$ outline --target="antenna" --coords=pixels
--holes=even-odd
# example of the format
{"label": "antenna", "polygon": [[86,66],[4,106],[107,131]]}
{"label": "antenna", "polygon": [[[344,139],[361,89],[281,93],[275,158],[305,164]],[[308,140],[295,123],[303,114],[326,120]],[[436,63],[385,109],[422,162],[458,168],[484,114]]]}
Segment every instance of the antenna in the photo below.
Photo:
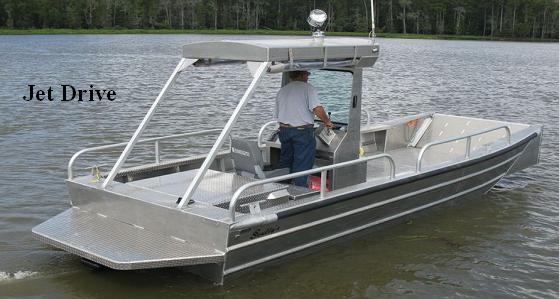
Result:
{"label": "antenna", "polygon": [[375,37],[376,39],[375,27],[375,23],[374,6],[374,0],[371,0],[371,28],[370,37],[374,39]]}

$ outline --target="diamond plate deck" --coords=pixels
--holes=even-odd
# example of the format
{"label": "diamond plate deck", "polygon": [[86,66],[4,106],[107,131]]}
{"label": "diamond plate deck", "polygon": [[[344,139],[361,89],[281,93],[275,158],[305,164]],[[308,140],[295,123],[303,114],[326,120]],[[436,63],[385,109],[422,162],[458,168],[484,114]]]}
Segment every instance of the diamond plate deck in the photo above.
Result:
{"label": "diamond plate deck", "polygon": [[[206,203],[213,205],[217,205],[229,202],[234,194],[241,186],[256,180],[230,173],[208,170],[193,196],[194,201]],[[198,171],[197,169],[152,178],[144,179],[127,183],[128,186],[132,186],[136,188],[148,189],[173,195],[177,198],[183,195],[187,188],[194,178]],[[287,188],[289,185],[278,183],[273,183],[251,188],[243,193],[242,197],[258,195],[266,196],[270,193],[279,190]],[[171,204],[176,205],[175,201]]]}
{"label": "diamond plate deck", "polygon": [[53,246],[114,269],[121,270],[127,270],[181,266],[215,263],[224,262],[224,253],[219,251],[168,236],[161,235],[136,226],[125,223],[97,214],[74,208],[70,208],[64,212],[33,228],[33,233],[39,240]]}

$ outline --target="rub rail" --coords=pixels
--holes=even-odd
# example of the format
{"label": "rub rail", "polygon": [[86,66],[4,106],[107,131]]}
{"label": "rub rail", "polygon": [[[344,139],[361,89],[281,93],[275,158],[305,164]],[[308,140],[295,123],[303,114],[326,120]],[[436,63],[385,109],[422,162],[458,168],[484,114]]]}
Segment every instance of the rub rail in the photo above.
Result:
{"label": "rub rail", "polygon": [[[154,142],[155,148],[155,159],[156,163],[160,163],[160,158],[159,141],[179,138],[184,137],[204,135],[217,132],[221,132],[223,129],[210,129],[208,130],[204,130],[202,131],[185,133],[158,137],[144,139],[137,142],[138,143]],[[75,153],[70,160],[68,166],[68,179],[73,179],[73,165],[78,158],[80,156],[85,153],[90,152],[98,151],[126,146],[128,142],[119,143],[106,145],[83,149]]]}
{"label": "rub rail", "polygon": [[327,171],[339,168],[367,162],[372,160],[381,159],[388,159],[390,166],[390,179],[395,179],[395,163],[392,157],[387,154],[381,154],[335,164],[312,169],[285,175],[257,181],[246,184],[240,187],[233,195],[229,205],[229,211],[231,220],[235,223],[235,211],[237,207],[237,202],[241,194],[246,190],[255,186],[267,184],[290,179],[302,176],[314,174],[320,172],[321,174],[320,198],[324,198],[326,190],[326,181]]}
{"label": "rub rail", "polygon": [[470,157],[471,147],[471,139],[472,137],[503,129],[506,131],[506,135],[508,144],[509,146],[511,143],[511,132],[509,126],[500,126],[493,128],[484,130],[473,133],[466,136],[463,136],[436,141],[431,142],[426,144],[421,150],[418,156],[416,164],[416,171],[417,173],[421,172],[422,160],[425,153],[430,147],[460,140],[464,139],[468,140],[466,142],[465,160]]}

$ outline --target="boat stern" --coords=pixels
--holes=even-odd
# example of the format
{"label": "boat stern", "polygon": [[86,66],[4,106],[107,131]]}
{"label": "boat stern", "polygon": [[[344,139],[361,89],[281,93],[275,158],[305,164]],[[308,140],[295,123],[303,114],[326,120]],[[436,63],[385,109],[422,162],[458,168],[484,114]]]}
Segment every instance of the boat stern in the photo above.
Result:
{"label": "boat stern", "polygon": [[49,245],[68,252],[95,263],[117,270],[132,270],[182,266],[187,270],[218,283],[222,281],[223,265],[225,258],[225,246],[229,231],[229,223],[200,215],[197,211],[206,207],[193,205],[187,209],[176,209],[176,198],[147,190],[134,187],[130,184],[116,183],[107,189],[102,189],[99,183],[91,183],[91,177],[80,177],[67,181],[73,207],[32,228],[32,233],[39,240]]}
{"label": "boat stern", "polygon": [[166,236],[139,226],[122,222],[104,215],[81,209],[77,207],[73,207],[38,225],[32,229],[33,235],[42,242],[94,262],[116,270],[128,270],[209,264],[218,264],[223,262],[224,258],[223,252],[175,237]]}

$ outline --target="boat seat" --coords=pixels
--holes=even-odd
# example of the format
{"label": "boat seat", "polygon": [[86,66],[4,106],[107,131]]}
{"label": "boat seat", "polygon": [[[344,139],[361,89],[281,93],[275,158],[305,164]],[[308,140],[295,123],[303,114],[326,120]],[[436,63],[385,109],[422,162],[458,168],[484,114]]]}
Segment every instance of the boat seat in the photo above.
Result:
{"label": "boat seat", "polygon": [[236,173],[240,175],[260,179],[275,177],[289,174],[289,168],[282,168],[271,170],[265,169],[261,150],[256,142],[238,138],[231,138],[231,155]]}

